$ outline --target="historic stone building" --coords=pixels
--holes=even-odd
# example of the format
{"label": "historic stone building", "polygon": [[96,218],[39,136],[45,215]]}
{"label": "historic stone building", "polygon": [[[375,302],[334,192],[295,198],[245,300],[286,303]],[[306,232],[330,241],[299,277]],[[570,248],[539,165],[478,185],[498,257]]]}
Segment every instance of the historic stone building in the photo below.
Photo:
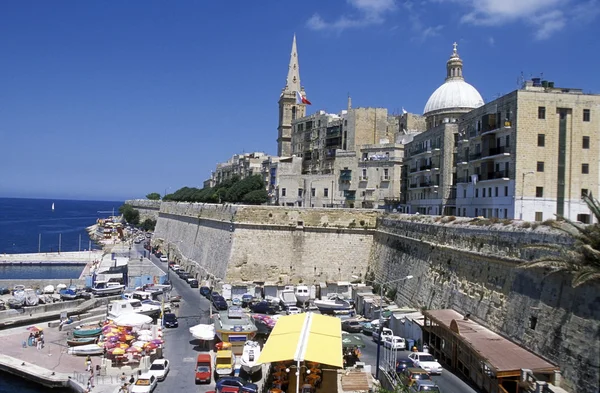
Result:
{"label": "historic stone building", "polygon": [[581,197],[587,193],[600,194],[600,170],[599,166],[600,148],[600,95],[584,94],[581,89],[556,88],[553,83],[535,78],[524,83],[522,89],[510,93],[466,114],[460,124],[457,158],[457,214],[463,216],[480,216],[541,221],[554,218],[557,214],[579,222],[590,223],[593,217]]}
{"label": "historic stone building", "polygon": [[292,122],[298,118],[304,117],[306,113],[306,105],[301,103],[297,103],[296,92],[299,92],[304,98],[305,94],[304,88],[300,82],[299,64],[296,43],[296,36],[294,35],[291,54],[288,69],[288,73],[285,86],[282,91],[278,102],[279,106],[278,135],[277,144],[278,142],[277,155],[283,157],[287,157],[291,156],[292,152],[291,144],[292,140]]}
{"label": "historic stone building", "polygon": [[[223,182],[236,176],[242,179],[254,175],[261,175],[263,166],[262,165],[263,161],[268,160],[270,156],[262,152],[256,152],[252,153],[235,154],[227,161],[222,163],[218,163],[215,170],[211,173],[211,177],[208,182],[208,186],[213,187]],[[207,186],[206,181],[204,186]]]}
{"label": "historic stone building", "polygon": [[485,104],[477,90],[465,81],[463,75],[463,63],[457,52],[457,46],[455,42],[453,52],[446,65],[446,81],[430,97],[425,106],[424,113],[426,120],[427,131],[415,136],[413,141],[405,147],[404,173],[401,192],[405,206],[400,210],[415,213],[439,215],[440,214],[455,214],[456,208],[456,200],[455,163],[454,158],[455,142],[458,132],[458,122],[462,115]]}

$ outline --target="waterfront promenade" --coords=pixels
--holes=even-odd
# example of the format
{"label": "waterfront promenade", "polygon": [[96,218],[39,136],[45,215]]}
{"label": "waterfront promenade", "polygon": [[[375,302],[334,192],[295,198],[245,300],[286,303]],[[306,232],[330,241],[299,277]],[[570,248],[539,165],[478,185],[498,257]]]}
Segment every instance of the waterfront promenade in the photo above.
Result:
{"label": "waterfront promenade", "polygon": [[102,258],[103,250],[93,250],[91,251],[62,252],[44,253],[5,254],[0,254],[0,264],[71,264],[86,264],[91,261]]}

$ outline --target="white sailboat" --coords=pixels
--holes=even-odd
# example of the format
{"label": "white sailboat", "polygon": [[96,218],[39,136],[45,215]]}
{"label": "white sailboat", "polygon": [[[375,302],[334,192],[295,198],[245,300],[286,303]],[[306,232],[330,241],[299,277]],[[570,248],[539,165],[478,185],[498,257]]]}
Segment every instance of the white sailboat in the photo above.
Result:
{"label": "white sailboat", "polygon": [[55,209],[55,205],[56,204],[52,203],[52,207],[51,208],[53,212]]}
{"label": "white sailboat", "polygon": [[254,341],[247,341],[244,346],[242,355],[240,360],[241,368],[249,374],[253,374],[261,369],[261,364],[257,362],[261,351],[259,343]]}

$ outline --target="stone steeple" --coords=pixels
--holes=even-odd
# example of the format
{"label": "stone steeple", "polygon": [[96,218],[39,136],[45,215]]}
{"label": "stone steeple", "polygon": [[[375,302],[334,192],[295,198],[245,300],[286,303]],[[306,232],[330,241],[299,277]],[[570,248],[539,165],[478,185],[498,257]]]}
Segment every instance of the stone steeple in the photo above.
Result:
{"label": "stone steeple", "polygon": [[306,104],[296,104],[296,92],[300,92],[302,96],[306,95],[304,89],[300,84],[299,64],[295,34],[294,33],[286,83],[278,100],[279,108],[278,135],[277,141],[278,145],[277,154],[281,157],[290,157],[292,154],[292,121],[305,116],[306,112]]}
{"label": "stone steeple", "polygon": [[447,62],[447,75],[446,80],[457,79],[465,80],[464,79],[462,71],[463,67],[463,63],[458,54],[457,49],[458,44],[454,41],[453,48],[453,52],[450,58]]}
{"label": "stone steeple", "polygon": [[297,91],[301,91],[300,77],[299,70],[298,56],[297,52],[296,37],[294,33],[292,47],[288,69],[288,73],[284,90],[285,92],[290,91],[295,93]]}

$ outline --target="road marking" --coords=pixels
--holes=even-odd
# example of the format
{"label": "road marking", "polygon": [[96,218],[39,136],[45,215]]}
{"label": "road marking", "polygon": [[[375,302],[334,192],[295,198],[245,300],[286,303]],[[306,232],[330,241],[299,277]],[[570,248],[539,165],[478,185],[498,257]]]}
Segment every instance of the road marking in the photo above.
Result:
{"label": "road marking", "polygon": [[192,363],[194,362],[194,358],[192,357],[186,357],[181,360],[185,363]]}

